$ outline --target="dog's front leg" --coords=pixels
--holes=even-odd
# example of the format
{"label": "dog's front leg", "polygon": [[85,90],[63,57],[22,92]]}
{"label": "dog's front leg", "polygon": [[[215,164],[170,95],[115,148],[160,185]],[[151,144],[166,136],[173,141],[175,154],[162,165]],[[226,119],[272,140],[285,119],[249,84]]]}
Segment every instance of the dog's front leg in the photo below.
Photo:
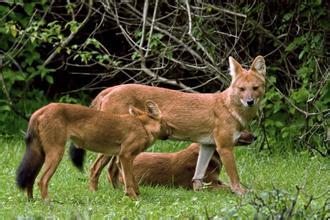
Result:
{"label": "dog's front leg", "polygon": [[134,157],[129,153],[121,153],[123,154],[119,154],[119,159],[122,169],[123,178],[125,187],[125,195],[126,195],[132,198],[136,198],[137,197],[137,193],[135,191],[137,188],[133,174],[133,163]]}
{"label": "dog's front leg", "polygon": [[240,187],[240,182],[236,166],[234,154],[233,149],[234,149],[234,145],[233,140],[230,139],[228,135],[218,135],[216,139],[216,149],[220,156],[221,161],[230,179],[231,184],[230,186],[232,191],[237,194],[241,195],[246,193],[247,191],[244,189]]}
{"label": "dog's front leg", "polygon": [[203,185],[202,181],[203,181],[204,176],[210,161],[213,155],[215,150],[215,146],[213,145],[201,145],[200,148],[197,163],[193,179],[193,189],[196,191],[198,191],[202,189]]}

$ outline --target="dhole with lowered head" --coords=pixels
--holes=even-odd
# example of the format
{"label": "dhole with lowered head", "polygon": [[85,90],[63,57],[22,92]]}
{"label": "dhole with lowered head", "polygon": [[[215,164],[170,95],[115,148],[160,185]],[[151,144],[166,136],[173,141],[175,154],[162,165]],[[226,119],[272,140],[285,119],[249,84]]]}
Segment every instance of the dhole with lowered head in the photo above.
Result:
{"label": "dhole with lowered head", "polygon": [[26,137],[26,151],[22,161],[17,171],[17,184],[22,189],[27,190],[28,199],[33,197],[33,188],[34,182],[42,166],[44,166],[44,172],[38,184],[40,189],[42,198],[45,199],[48,194],[48,184],[63,156],[66,142],[69,138],[80,147],[86,149],[108,155],[118,155],[122,169],[125,186],[125,193],[131,197],[136,197],[139,192],[136,182],[132,173],[133,165],[133,161],[136,155],[152,144],[162,133],[161,113],[156,104],[151,101],[145,101],[145,112],[131,106],[127,110],[132,115],[117,115],[91,109],[83,106],[70,104],[54,103],[45,106],[33,113],[30,119]]}
{"label": "dhole with lowered head", "polygon": [[215,150],[221,155],[221,160],[230,179],[230,186],[232,191],[238,194],[244,194],[246,190],[241,188],[233,151],[234,145],[241,132],[257,114],[260,101],[265,92],[266,65],[263,56],[257,56],[248,70],[244,69],[234,58],[229,57],[230,72],[232,79],[230,86],[221,93],[205,94],[194,94],[167,89],[134,84],[120,85],[103,90],[94,100],[92,104],[93,107],[102,111],[123,114],[130,104],[138,108],[142,108],[145,100],[150,99],[154,100],[159,106],[162,111],[162,115],[164,120],[168,126],[167,131],[168,138],[178,140],[187,140],[201,144],[197,165],[193,179],[195,191],[202,188],[202,181],[209,162]]}
{"label": "dhole with lowered head", "polygon": [[[133,173],[137,182],[143,185],[153,185],[151,186],[159,185],[166,186],[183,187],[189,189],[193,188],[192,180],[194,173],[199,152],[200,145],[196,143],[193,143],[186,148],[180,151],[172,153],[142,152],[134,159],[133,168]],[[114,188],[118,187],[119,182],[123,182],[122,175],[118,168],[118,165],[112,157],[110,164],[110,157],[101,155],[101,156],[97,158],[90,173],[90,177],[89,188],[94,191],[97,190],[99,177],[103,168],[109,163],[108,172],[107,176]],[[207,188],[214,189],[228,187],[219,180],[219,173],[220,175],[222,165],[218,154],[214,153],[208,166],[205,175],[204,182],[208,183]],[[256,137],[247,131],[242,131],[240,136],[235,146],[246,145],[253,143],[255,141]]]}

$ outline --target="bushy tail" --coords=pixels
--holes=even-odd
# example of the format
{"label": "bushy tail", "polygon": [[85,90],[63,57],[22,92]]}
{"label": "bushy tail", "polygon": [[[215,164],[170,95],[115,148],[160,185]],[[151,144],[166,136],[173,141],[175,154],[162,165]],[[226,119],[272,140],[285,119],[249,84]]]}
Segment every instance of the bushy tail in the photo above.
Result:
{"label": "bushy tail", "polygon": [[28,194],[32,197],[32,193],[33,185],[38,174],[44,162],[45,158],[45,156],[39,141],[37,136],[36,138],[36,133],[34,132],[29,128],[25,139],[26,143],[26,150],[22,160],[17,170],[16,175],[16,182],[18,187],[23,190],[28,190]]}
{"label": "bushy tail", "polygon": [[72,143],[71,144],[69,150],[69,152],[70,158],[74,166],[78,168],[79,170],[83,171],[83,165],[86,152],[84,149],[78,148]]}

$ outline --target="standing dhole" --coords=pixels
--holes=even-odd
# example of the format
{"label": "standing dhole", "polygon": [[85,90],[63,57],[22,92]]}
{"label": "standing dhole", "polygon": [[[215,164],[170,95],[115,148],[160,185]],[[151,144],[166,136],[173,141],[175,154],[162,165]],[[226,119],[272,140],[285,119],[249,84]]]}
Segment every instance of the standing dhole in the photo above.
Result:
{"label": "standing dhole", "polygon": [[143,104],[146,100],[150,99],[156,102],[162,111],[162,117],[168,126],[167,129],[168,138],[178,140],[186,140],[199,143],[201,144],[197,165],[193,179],[195,191],[202,188],[202,181],[209,162],[216,148],[220,156],[225,169],[230,179],[230,186],[232,191],[238,194],[244,194],[246,190],[241,188],[233,151],[235,143],[241,132],[257,114],[260,102],[265,92],[266,65],[263,56],[257,56],[248,70],[244,69],[234,58],[229,57],[230,73],[232,80],[230,85],[227,89],[220,93],[208,94],[193,94],[162,88],[134,84],[120,85],[103,90],[93,101],[92,107],[102,111],[123,114],[130,104],[138,108],[143,108]]}
{"label": "standing dhole", "polygon": [[162,133],[161,113],[156,104],[151,101],[146,101],[145,106],[146,112],[142,111],[131,106],[126,110],[132,115],[116,115],[91,109],[83,106],[70,104],[54,103],[45,106],[33,113],[29,122],[26,138],[26,150],[22,161],[17,171],[17,185],[22,189],[27,191],[28,198],[33,198],[33,188],[34,182],[42,166],[44,172],[38,184],[41,192],[41,196],[44,200],[48,194],[48,184],[63,156],[66,142],[69,138],[80,147],[86,149],[108,155],[118,155],[123,174],[126,194],[131,197],[135,197],[140,193],[132,172],[134,157],[152,144]]}

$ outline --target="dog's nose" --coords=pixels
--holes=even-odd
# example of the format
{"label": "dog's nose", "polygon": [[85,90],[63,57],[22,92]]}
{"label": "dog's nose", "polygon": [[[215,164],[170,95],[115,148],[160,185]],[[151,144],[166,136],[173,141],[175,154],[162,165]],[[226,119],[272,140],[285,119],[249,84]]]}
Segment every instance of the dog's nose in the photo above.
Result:
{"label": "dog's nose", "polygon": [[247,104],[248,106],[252,106],[254,104],[254,100],[253,99],[249,99],[248,101],[247,99]]}

